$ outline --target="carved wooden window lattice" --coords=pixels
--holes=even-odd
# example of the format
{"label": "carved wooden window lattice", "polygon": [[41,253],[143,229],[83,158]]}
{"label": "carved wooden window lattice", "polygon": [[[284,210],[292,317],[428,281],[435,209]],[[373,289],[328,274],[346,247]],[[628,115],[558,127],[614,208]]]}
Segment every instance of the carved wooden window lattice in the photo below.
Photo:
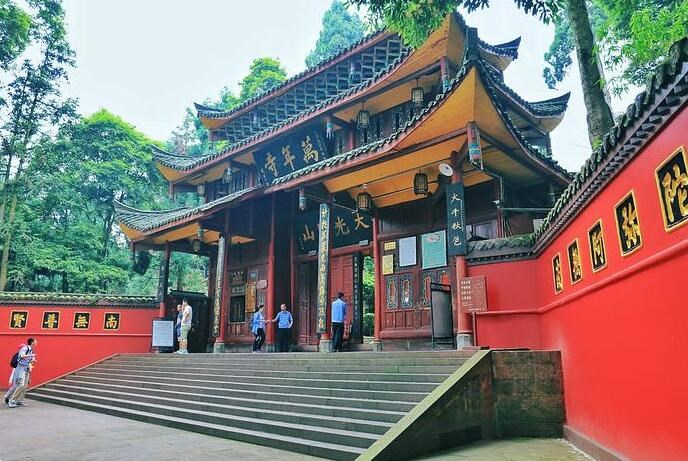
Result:
{"label": "carved wooden window lattice", "polygon": [[405,273],[400,276],[400,302],[401,308],[412,308],[414,305],[413,278],[413,273]]}
{"label": "carved wooden window lattice", "polygon": [[395,275],[385,276],[386,297],[386,305],[387,309],[395,309],[399,307],[399,277]]}

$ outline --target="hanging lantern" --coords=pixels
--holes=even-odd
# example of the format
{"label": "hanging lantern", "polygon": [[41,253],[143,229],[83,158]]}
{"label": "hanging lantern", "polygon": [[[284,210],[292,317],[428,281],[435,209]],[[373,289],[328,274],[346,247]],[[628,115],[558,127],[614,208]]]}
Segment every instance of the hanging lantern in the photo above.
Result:
{"label": "hanging lantern", "polygon": [[415,173],[413,184],[414,194],[419,195],[426,196],[428,193],[428,178],[427,174],[421,172]]}
{"label": "hanging lantern", "polygon": [[424,103],[424,91],[422,86],[419,86],[419,82],[417,77],[416,82],[416,87],[413,88],[411,97],[414,108],[422,108]]}
{"label": "hanging lantern", "polygon": [[363,186],[363,191],[357,194],[356,203],[358,212],[364,212],[369,213],[372,209],[373,202],[370,194],[366,192],[366,185]]}
{"label": "hanging lantern", "polygon": [[200,198],[204,198],[206,194],[206,185],[204,184],[201,184],[197,185],[197,194]]}
{"label": "hanging lantern", "polygon": [[305,210],[307,205],[307,201],[305,193],[305,190],[303,187],[299,188],[298,207],[300,211],[304,211]]}
{"label": "hanging lantern", "polygon": [[365,102],[363,102],[362,105],[362,109],[358,112],[357,119],[357,127],[360,129],[364,129],[368,128],[370,121],[370,112],[364,109]]}
{"label": "hanging lantern", "polygon": [[201,246],[203,239],[204,234],[204,230],[203,228],[199,226],[196,238],[193,239],[192,244],[192,251],[195,253],[199,253],[201,248]]}
{"label": "hanging lantern", "polygon": [[224,173],[223,175],[222,182],[225,184],[231,184],[232,180],[233,170],[231,166],[230,164],[230,166],[226,168]]}
{"label": "hanging lantern", "polygon": [[334,135],[334,125],[333,123],[329,118],[326,123],[326,135],[327,139],[332,139]]}

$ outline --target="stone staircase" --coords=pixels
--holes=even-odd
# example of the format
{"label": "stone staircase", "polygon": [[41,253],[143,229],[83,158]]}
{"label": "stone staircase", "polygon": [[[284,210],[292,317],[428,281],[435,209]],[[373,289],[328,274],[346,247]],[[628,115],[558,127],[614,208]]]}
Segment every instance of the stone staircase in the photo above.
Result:
{"label": "stone staircase", "polygon": [[393,352],[381,353],[359,352],[336,354],[301,353],[267,354],[194,354],[185,356],[145,354],[119,355],[32,390],[28,397],[44,401],[246,442],[273,447],[329,459],[348,460],[356,458],[471,356],[471,352],[439,351],[435,352]]}

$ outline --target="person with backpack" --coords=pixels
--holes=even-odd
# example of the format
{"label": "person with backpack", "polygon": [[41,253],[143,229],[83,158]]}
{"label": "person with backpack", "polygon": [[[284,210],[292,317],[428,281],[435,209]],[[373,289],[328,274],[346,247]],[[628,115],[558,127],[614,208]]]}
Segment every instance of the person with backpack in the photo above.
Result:
{"label": "person with backpack", "polygon": [[19,350],[12,358],[11,365],[14,365],[14,370],[12,376],[12,386],[5,396],[5,401],[10,408],[14,408],[18,406],[25,406],[24,397],[29,385],[31,371],[36,358],[33,348],[38,344],[36,339],[29,337],[26,345],[22,345]]}
{"label": "person with backpack", "polygon": [[264,314],[264,305],[260,304],[253,316],[252,321],[252,331],[255,337],[253,347],[253,352],[261,352],[261,348],[265,340],[265,328],[266,320]]}

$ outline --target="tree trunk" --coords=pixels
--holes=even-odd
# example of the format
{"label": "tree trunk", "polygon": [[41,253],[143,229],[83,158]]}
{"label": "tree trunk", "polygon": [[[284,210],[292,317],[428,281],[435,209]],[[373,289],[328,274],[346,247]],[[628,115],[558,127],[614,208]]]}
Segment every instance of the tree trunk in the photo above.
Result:
{"label": "tree trunk", "polygon": [[585,0],[566,0],[565,5],[567,15],[569,19],[576,50],[585,104],[587,112],[588,134],[593,149],[613,126],[614,122],[611,110],[605,98],[605,94],[602,87],[602,80],[595,54],[595,43],[587,11]]}
{"label": "tree trunk", "polygon": [[6,226],[6,230],[2,254],[2,258],[0,262],[0,291],[5,291],[7,282],[7,278],[9,255],[12,233],[12,228],[14,220],[17,202],[17,194],[15,191],[12,196],[8,219]]}

